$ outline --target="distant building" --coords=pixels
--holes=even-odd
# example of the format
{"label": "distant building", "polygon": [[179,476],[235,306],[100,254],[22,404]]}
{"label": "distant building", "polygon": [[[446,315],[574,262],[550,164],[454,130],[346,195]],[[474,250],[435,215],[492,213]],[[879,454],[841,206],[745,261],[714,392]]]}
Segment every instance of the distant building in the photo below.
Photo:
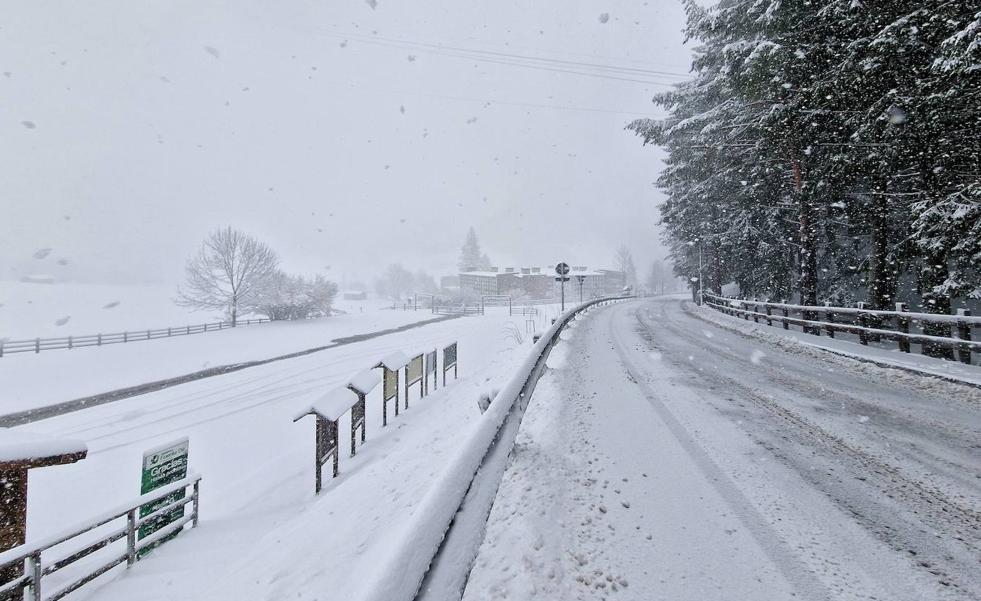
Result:
{"label": "distant building", "polygon": [[456,275],[451,275],[449,276],[442,276],[440,279],[440,288],[444,290],[458,290],[460,287],[460,277]]}
{"label": "distant building", "polygon": [[[501,268],[493,267],[486,271],[473,271],[461,273],[459,277],[460,294],[470,297],[497,295],[524,296],[532,300],[557,299],[561,295],[560,282],[556,281],[555,265],[541,267]],[[623,285],[623,273],[609,270],[591,270],[584,266],[573,266],[569,275],[570,279],[565,286],[566,298],[579,298],[579,275],[582,279],[583,300],[604,296],[616,296],[621,292]]]}

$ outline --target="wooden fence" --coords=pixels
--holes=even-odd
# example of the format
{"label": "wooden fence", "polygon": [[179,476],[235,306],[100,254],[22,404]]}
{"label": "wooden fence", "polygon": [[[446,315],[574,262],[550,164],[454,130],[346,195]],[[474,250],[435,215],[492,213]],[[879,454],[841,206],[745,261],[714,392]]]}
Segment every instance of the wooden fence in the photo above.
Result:
{"label": "wooden fence", "polygon": [[[786,330],[792,325],[800,326],[804,332],[820,336],[822,331],[832,339],[837,331],[858,335],[860,344],[867,345],[871,341],[889,340],[897,342],[899,349],[907,353],[912,352],[912,345],[919,345],[921,352],[927,349],[945,349],[964,363],[971,364],[973,352],[981,352],[981,341],[973,340],[972,330],[981,328],[981,317],[971,315],[967,309],[959,309],[956,315],[909,312],[906,303],[896,303],[896,311],[866,309],[864,302],[855,307],[813,306],[769,302],[725,297],[703,293],[704,304],[721,312],[756,322],[766,321],[769,326],[778,321]],[[946,330],[948,335],[926,334],[923,326],[929,326],[932,332]],[[954,330],[956,337],[949,334]]]}
{"label": "wooden fence", "polygon": [[[218,322],[183,326],[112,333],[50,338],[39,338],[20,340],[8,340],[0,339],[0,358],[7,354],[29,352],[39,353],[44,350],[66,349],[141,341],[202,333],[227,329],[233,327],[230,321]],[[271,322],[266,318],[237,320],[236,326],[251,325]]]}

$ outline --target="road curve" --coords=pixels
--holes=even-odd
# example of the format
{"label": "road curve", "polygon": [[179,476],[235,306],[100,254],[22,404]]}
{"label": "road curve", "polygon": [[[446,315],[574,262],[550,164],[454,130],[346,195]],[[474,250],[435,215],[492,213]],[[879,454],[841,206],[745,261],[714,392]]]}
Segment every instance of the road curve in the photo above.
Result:
{"label": "road curve", "polygon": [[981,599],[981,397],[976,389],[864,364],[812,349],[776,345],[720,328],[689,302],[671,298],[613,306],[581,320],[566,348],[567,360],[551,372],[553,393],[544,379],[533,399],[488,524],[488,532],[464,598],[475,600],[535,594],[550,598],[694,599]]}

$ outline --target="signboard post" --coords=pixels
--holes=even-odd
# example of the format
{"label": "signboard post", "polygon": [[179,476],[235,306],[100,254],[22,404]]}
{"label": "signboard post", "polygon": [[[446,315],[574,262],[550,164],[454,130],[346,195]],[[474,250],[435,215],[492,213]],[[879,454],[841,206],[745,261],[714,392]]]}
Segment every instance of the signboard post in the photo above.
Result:
{"label": "signboard post", "polygon": [[583,301],[583,287],[586,276],[582,275],[577,275],[576,278],[578,282],[579,286],[579,300],[581,304]]}
{"label": "signboard post", "polygon": [[[184,479],[187,475],[189,439],[186,437],[146,451],[143,456],[141,483],[141,494],[145,494],[171,483]],[[184,505],[159,516],[140,527],[138,534],[140,540],[148,537],[155,532],[184,517]],[[182,499],[186,490],[181,489],[159,500],[140,507],[140,518],[145,517],[162,507]],[[177,531],[139,552],[141,556],[158,544],[176,536]]]}
{"label": "signboard post", "polygon": [[556,280],[561,282],[561,311],[563,314],[565,310],[564,283],[569,280],[568,274],[570,269],[568,264],[560,261],[556,266],[555,270],[557,275]]}

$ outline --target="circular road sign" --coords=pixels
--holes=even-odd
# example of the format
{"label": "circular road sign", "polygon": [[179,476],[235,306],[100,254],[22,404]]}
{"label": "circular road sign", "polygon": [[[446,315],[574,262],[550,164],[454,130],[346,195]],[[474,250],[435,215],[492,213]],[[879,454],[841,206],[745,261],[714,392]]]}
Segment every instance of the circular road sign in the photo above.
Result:
{"label": "circular road sign", "polygon": [[558,275],[563,276],[567,275],[571,269],[567,263],[562,262],[557,264],[555,270]]}

